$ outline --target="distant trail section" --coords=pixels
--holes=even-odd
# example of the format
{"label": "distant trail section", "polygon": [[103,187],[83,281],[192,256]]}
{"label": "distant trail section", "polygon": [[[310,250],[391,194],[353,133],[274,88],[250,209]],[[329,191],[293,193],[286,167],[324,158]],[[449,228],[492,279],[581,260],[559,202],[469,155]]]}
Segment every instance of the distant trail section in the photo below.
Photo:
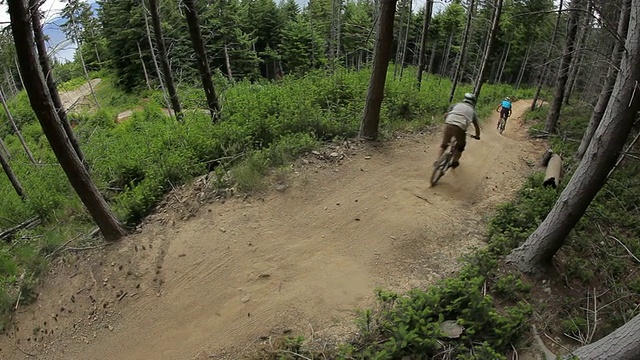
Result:
{"label": "distant trail section", "polygon": [[543,145],[529,140],[522,116],[528,106],[525,100],[514,102],[513,114],[503,135],[496,133],[497,113],[484,122],[481,141],[469,140],[459,168],[448,171],[436,187],[430,187],[429,180],[441,138],[440,131],[427,135],[401,135],[379,144],[357,144],[329,154],[313,153],[297,162],[291,177],[261,196],[233,197],[225,201],[196,203],[207,194],[195,187],[203,178],[167,196],[164,204],[132,235],[106,249],[76,253],[54,263],[35,305],[19,309],[18,327],[0,341],[0,357],[11,359],[33,359],[25,354],[33,354],[38,359],[236,359],[253,344],[273,336],[287,334],[341,341],[353,334],[356,309],[374,306],[374,288],[379,287],[401,291],[427,286],[459,269],[458,257],[484,245],[487,218],[497,205],[511,199],[531,172]]}
{"label": "distant trail section", "polygon": [[94,89],[101,82],[101,78],[91,79],[91,87],[90,88],[89,83],[86,83],[74,90],[64,92],[60,92],[60,97],[62,102],[65,109],[69,110],[73,108],[77,103],[81,102],[83,98],[91,95],[91,88],[92,86]]}

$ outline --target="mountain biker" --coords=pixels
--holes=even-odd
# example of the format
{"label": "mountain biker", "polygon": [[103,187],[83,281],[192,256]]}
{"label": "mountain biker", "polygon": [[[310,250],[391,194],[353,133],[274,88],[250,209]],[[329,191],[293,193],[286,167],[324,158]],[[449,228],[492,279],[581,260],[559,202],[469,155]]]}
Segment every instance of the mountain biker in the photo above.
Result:
{"label": "mountain biker", "polygon": [[505,126],[506,124],[506,120],[510,117],[512,110],[512,106],[511,99],[507,96],[501,103],[498,107],[496,111],[500,112],[500,118],[505,118]]}
{"label": "mountain biker", "polygon": [[[476,99],[474,95],[470,93],[465,93],[463,101],[450,106],[445,116],[445,124],[443,134],[443,139],[439,151],[438,159],[440,159],[447,148],[453,136],[456,140],[456,147],[450,168],[456,168],[459,164],[459,160],[466,145],[466,132],[470,124],[473,123],[476,135],[471,137],[480,140],[480,129],[475,108]],[[435,161],[434,167],[438,167],[438,161]]]}

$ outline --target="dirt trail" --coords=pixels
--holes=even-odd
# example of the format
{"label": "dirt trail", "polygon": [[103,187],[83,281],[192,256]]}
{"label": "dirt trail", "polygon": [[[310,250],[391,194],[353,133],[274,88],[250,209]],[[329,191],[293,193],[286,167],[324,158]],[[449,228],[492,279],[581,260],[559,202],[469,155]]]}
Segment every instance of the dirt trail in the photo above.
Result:
{"label": "dirt trail", "polygon": [[[41,291],[38,304],[22,309],[18,317],[19,328],[0,341],[0,358],[23,359],[30,353],[41,359],[182,359],[235,358],[260,337],[287,333],[332,339],[352,332],[355,309],[372,305],[374,288],[378,286],[399,290],[426,286],[457,269],[457,257],[484,243],[485,218],[495,206],[513,196],[541,152],[536,145],[525,139],[526,130],[519,117],[528,105],[521,100],[514,104],[513,117],[502,136],[495,131],[496,114],[485,124],[481,142],[470,139],[460,167],[446,174],[436,188],[430,188],[428,182],[440,135],[404,136],[374,147],[366,145],[359,150],[347,151],[343,160],[331,163],[312,161],[298,167],[287,188],[269,191],[263,198],[232,198],[226,202],[208,203],[188,213],[165,207],[147,220],[138,232],[108,250],[81,253],[56,264]],[[177,194],[175,203],[185,209],[192,205],[190,200]]]}
{"label": "dirt trail", "polygon": [[[71,91],[60,92],[60,97],[62,102],[65,109],[70,110],[85,98],[91,94],[91,89],[89,83],[85,83],[78,88]],[[96,86],[101,82],[101,78],[91,79],[91,86],[95,89]]]}

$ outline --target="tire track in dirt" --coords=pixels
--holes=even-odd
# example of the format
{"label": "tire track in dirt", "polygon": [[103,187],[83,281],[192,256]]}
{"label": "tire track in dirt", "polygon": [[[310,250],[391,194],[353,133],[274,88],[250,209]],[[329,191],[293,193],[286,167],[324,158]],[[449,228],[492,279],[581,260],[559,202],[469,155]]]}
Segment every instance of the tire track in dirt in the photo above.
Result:
{"label": "tire track in dirt", "polygon": [[[181,221],[165,209],[152,216],[140,232],[130,236],[110,250],[72,266],[60,266],[43,287],[39,304],[18,317],[21,328],[0,343],[1,354],[12,354],[17,359],[25,357],[14,344],[45,359],[203,359],[224,354],[233,359],[258,338],[283,331],[340,340],[354,331],[353,320],[357,308],[371,306],[374,300],[373,289],[379,286],[404,291],[414,287],[424,287],[456,270],[458,257],[483,244],[487,217],[496,205],[510,198],[532,170],[528,163],[535,163],[541,149],[526,139],[526,128],[518,118],[528,105],[521,101],[514,104],[514,115],[502,137],[495,131],[496,115],[483,125],[482,141],[469,140],[460,167],[447,173],[436,187],[428,187],[431,168],[440,139],[439,134],[403,136],[352,154],[340,166],[318,166],[312,164],[297,168],[297,174],[285,192],[272,191],[259,198],[232,198],[225,202],[205,205],[189,220]],[[122,286],[137,295],[104,308],[111,310],[87,325],[83,305],[75,303],[75,313],[57,321],[54,336],[42,336],[37,343],[25,341],[34,325],[42,323],[44,314],[52,312],[83,284],[83,262],[98,261],[105,264],[101,276],[111,275],[101,294],[105,298]],[[121,273],[108,268],[110,264],[126,264]],[[155,287],[152,279],[162,279],[162,286]]]}

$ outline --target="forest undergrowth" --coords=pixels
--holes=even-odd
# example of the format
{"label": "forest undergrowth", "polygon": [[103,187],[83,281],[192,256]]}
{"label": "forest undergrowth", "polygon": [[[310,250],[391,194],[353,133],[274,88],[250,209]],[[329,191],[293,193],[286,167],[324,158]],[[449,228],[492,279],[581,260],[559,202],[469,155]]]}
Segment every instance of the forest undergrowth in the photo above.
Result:
{"label": "forest undergrowth", "polygon": [[[527,238],[537,227],[553,206],[562,188],[554,189],[542,186],[544,173],[531,175],[513,200],[498,207],[490,220],[487,246],[462,259],[463,267],[457,274],[442,280],[427,289],[416,289],[404,294],[377,289],[377,307],[360,311],[357,321],[359,332],[349,344],[342,344],[330,350],[307,347],[303,337],[288,338],[263,347],[247,357],[254,359],[295,359],[298,353],[309,359],[505,359],[517,356],[517,351],[530,347],[533,343],[532,324],[536,326],[547,347],[557,354],[566,354],[568,350],[593,342],[608,334],[638,314],[640,298],[640,276],[637,265],[640,255],[640,214],[636,201],[640,195],[639,162],[631,159],[621,162],[555,259],[551,270],[541,277],[532,278],[522,275],[504,262],[504,257]],[[558,135],[548,139],[550,149],[564,158],[564,184],[568,180],[575,165],[573,157],[590,116],[589,107],[584,104],[574,104],[563,109]],[[539,136],[548,109],[543,107],[527,114],[532,136]]]}

